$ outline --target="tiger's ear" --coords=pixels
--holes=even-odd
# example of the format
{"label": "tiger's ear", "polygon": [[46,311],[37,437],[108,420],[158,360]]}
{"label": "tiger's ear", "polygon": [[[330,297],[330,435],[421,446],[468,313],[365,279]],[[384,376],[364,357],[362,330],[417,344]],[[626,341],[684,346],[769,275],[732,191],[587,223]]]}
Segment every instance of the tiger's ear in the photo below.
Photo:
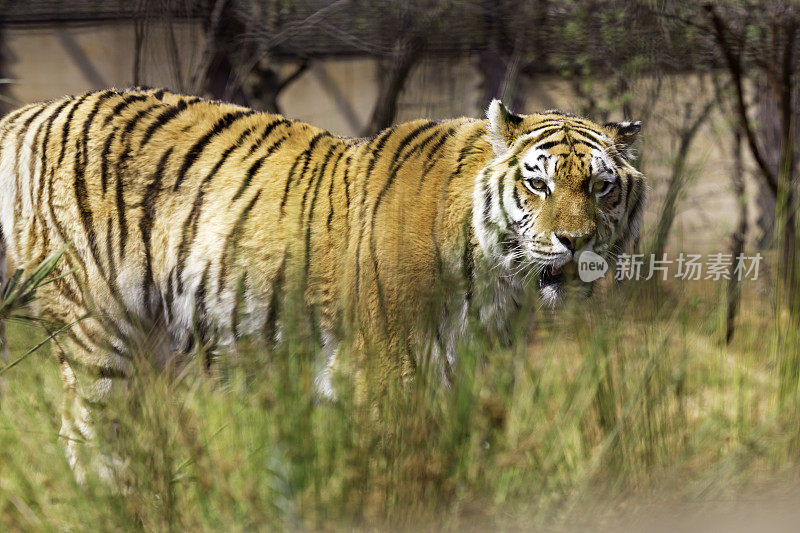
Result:
{"label": "tiger's ear", "polygon": [[493,99],[487,109],[486,114],[489,125],[489,141],[492,145],[494,149],[495,155],[499,156],[506,152],[513,143],[517,135],[518,130],[523,118],[510,112],[499,99]]}
{"label": "tiger's ear", "polygon": [[634,157],[633,144],[638,140],[641,129],[641,121],[630,122],[626,121],[623,122],[613,122],[605,124],[604,128],[613,141],[618,150],[625,158],[630,160]]}

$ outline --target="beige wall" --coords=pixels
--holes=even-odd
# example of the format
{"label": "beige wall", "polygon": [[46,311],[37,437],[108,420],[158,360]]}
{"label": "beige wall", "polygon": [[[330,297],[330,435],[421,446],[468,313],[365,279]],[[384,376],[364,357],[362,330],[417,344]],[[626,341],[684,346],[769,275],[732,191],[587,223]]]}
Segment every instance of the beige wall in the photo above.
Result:
{"label": "beige wall", "polygon": [[[10,76],[16,79],[10,96],[21,104],[109,86],[124,87],[133,83],[134,26],[121,24],[90,28],[12,29],[6,33],[10,62]],[[696,170],[696,177],[680,205],[671,247],[689,251],[722,251],[727,248],[728,236],[735,222],[737,204],[731,193],[730,172],[730,129],[721,116],[716,116],[708,127],[703,128],[692,152],[690,166]],[[337,59],[314,63],[280,98],[280,105],[287,116],[312,123],[343,135],[357,135],[368,118],[377,95],[379,71],[374,61],[369,59]],[[421,117],[478,116],[489,102],[480,102],[480,76],[474,64],[467,58],[460,60],[429,60],[416,70],[399,102],[399,120]],[[141,83],[191,92],[191,80],[203,50],[203,36],[199,27],[191,25],[176,26],[173,47],[165,27],[150,28],[146,36],[142,62]],[[652,186],[646,220],[652,224],[670,176],[671,157],[677,147],[673,134],[677,112],[689,101],[703,98],[702,89],[692,77],[677,82],[686,89],[659,100],[644,130],[644,169]],[[527,111],[556,107],[575,112],[577,99],[568,84],[554,76],[525,81],[524,87]],[[172,68],[175,50],[181,69]],[[78,50],[77,54],[68,52],[71,45]]]}

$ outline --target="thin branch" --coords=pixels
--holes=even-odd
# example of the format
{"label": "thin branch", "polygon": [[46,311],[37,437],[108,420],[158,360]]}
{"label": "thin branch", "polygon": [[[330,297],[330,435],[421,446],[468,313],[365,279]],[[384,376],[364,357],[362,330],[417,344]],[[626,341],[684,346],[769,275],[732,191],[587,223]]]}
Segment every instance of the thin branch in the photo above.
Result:
{"label": "thin branch", "polygon": [[749,148],[772,193],[777,196],[778,188],[776,176],[769,167],[759,146],[747,113],[747,107],[744,96],[743,77],[741,55],[736,53],[732,50],[727,38],[730,32],[727,26],[713,5],[706,3],[705,8],[711,19],[714,30],[714,34],[724,56],[735,87],[736,95],[736,105],[741,125],[747,139]]}
{"label": "thin branch", "polygon": [[277,88],[277,92],[279,93],[298,78],[308,69],[309,63],[309,59],[303,59],[297,67],[293,73],[288,76],[280,82]]}

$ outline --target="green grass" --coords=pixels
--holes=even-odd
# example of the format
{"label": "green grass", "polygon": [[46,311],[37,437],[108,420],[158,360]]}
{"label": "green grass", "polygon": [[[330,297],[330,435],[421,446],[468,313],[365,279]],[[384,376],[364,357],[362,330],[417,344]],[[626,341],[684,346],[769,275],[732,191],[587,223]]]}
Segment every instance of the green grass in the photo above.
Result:
{"label": "green grass", "polygon": [[[57,439],[61,386],[57,365],[46,348],[26,358],[6,374],[7,390],[0,406],[0,529],[86,530],[175,529],[207,530],[397,528],[554,528],[583,523],[597,525],[600,516],[614,516],[625,502],[712,502],[746,493],[751,488],[795,479],[799,447],[798,377],[800,341],[773,311],[768,297],[745,290],[739,329],[731,347],[724,344],[724,284],[687,284],[620,292],[615,287],[554,313],[539,313],[532,329],[524,319],[518,341],[509,349],[492,348],[479,338],[464,344],[453,389],[444,390],[433,380],[419,379],[404,390],[389,390],[378,405],[358,404],[345,396],[334,403],[315,405],[310,390],[313,368],[308,348],[294,343],[272,353],[255,345],[233,359],[220,360],[209,376],[198,364],[175,376],[157,372],[144,365],[126,399],[108,408],[117,422],[114,438],[99,439],[130,459],[128,484],[116,491],[94,478],[81,487],[74,482]],[[24,353],[45,335],[30,327],[10,324],[10,357]]]}

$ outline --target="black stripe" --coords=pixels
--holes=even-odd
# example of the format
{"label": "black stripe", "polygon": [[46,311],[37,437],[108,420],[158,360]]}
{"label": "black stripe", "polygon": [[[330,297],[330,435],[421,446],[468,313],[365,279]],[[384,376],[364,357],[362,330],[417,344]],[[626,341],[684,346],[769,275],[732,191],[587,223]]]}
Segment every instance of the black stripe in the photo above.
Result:
{"label": "black stripe", "polygon": [[[371,157],[367,167],[364,179],[364,184],[360,204],[360,213],[363,213],[363,208],[366,198],[368,184],[370,176],[373,170],[379,153],[383,148],[394,130],[390,129],[386,129],[377,137],[372,141],[377,140],[376,144],[371,151]],[[365,221],[360,227],[355,259],[355,298],[358,299],[360,291],[360,251],[364,228]]]}
{"label": "black stripe", "polygon": [[602,144],[604,142],[605,136],[602,132],[596,131],[584,126],[578,125],[570,125],[569,128],[570,132],[576,132],[582,135],[591,141],[598,144]]}
{"label": "black stripe", "polygon": [[108,262],[108,271],[109,279],[113,280],[117,280],[117,272],[114,258],[112,241],[113,229],[113,222],[111,217],[107,218],[106,239],[106,254]]}
{"label": "black stripe", "polygon": [[[195,310],[194,317],[194,333],[196,334],[201,345],[207,341],[208,333],[208,317],[206,301],[207,287],[208,275],[209,277],[210,262],[207,262],[203,272],[203,274],[194,294],[194,304]],[[207,356],[206,361],[206,368],[210,367],[210,360]]]}
{"label": "black stripe", "polygon": [[130,95],[129,94],[124,96],[122,100],[118,103],[104,119],[103,126],[108,126],[112,119],[116,117],[119,113],[127,107],[136,102],[145,100],[149,98],[149,95],[137,94]]}
{"label": "black stripe", "polygon": [[243,160],[252,155],[266,140],[269,136],[274,130],[274,129],[283,124],[292,124],[289,120],[284,119],[280,119],[275,121],[268,124],[265,129],[261,136],[250,146],[246,154],[242,158]]}
{"label": "black stripe", "polygon": [[276,274],[273,278],[268,313],[263,330],[264,339],[268,341],[274,340],[274,335],[276,331],[276,325],[280,309],[280,305],[283,300],[282,288],[285,282],[286,254],[282,258],[281,264]]}
{"label": "black stripe", "polygon": [[[309,173],[308,184],[302,196],[301,208],[298,215],[298,221],[301,222],[305,213],[307,199],[309,191],[310,191],[315,180],[315,176],[318,176],[317,183],[313,197],[315,199],[319,190],[319,186],[323,178],[325,170],[330,159],[330,157],[337,145],[333,143],[329,148],[328,152],[323,156],[321,165],[315,165],[314,169]],[[316,172],[318,168],[320,172]]]}
{"label": "black stripe", "polygon": [[426,130],[437,125],[437,122],[429,122],[415,129],[398,143],[393,158],[392,162],[389,167],[389,177],[377,196],[370,221],[374,224],[375,217],[378,209],[385,195],[393,184],[399,170],[403,164],[414,150],[409,151],[405,158],[398,162],[400,155],[403,149],[414,139]]}
{"label": "black stripe", "polygon": [[520,210],[524,210],[521,201],[519,194],[518,187],[518,183],[522,183],[523,179],[521,168],[517,167],[515,177],[515,182],[513,188],[512,195],[515,202],[517,206]]}
{"label": "black stripe", "polygon": [[181,99],[177,104],[164,111],[157,116],[154,122],[151,123],[146,130],[140,142],[140,148],[147,144],[157,130],[163,127],[169,122],[174,119],[189,106],[201,101],[200,99],[193,99],[187,102],[186,100]]}
{"label": "black stripe", "polygon": [[484,198],[484,205],[483,207],[484,221],[487,226],[491,223],[490,214],[491,216],[491,188],[489,184],[488,169],[482,175],[482,183]]}
{"label": "black stripe", "polygon": [[173,191],[177,191],[187,172],[192,165],[199,157],[206,146],[210,143],[212,139],[231,127],[232,124],[241,118],[249,116],[255,113],[252,109],[245,111],[241,111],[231,112],[224,115],[213,125],[211,129],[192,146],[186,155],[173,187]]}
{"label": "black stripe", "polygon": [[[2,145],[6,135],[15,125],[16,121],[26,112],[32,111],[36,106],[26,106],[16,110],[2,118],[1,125],[3,130],[0,136],[0,145]],[[45,104],[41,104],[44,108],[49,107],[49,102]]]}
{"label": "black stripe", "polygon": [[[220,262],[220,272],[218,282],[218,293],[220,293],[225,285],[228,271],[232,265],[228,265],[236,260],[236,246],[242,227],[246,221],[248,215],[260,197],[262,190],[259,189],[242,211],[229,234],[223,247],[223,253]],[[233,247],[233,252],[230,257],[230,262],[228,259],[228,250]]]}
{"label": "black stripe", "polygon": [[469,229],[471,225],[468,217],[465,221],[463,235],[464,233],[465,247],[462,257],[462,272],[467,284],[465,298],[468,304],[471,302],[474,282],[474,254],[473,245],[471,239],[471,232]]}
{"label": "black stripe", "polygon": [[348,180],[349,174],[349,170],[352,160],[352,156],[348,155],[345,161],[345,169],[343,175],[343,182],[346,204],[346,208],[349,214],[350,201],[349,186],[350,184]]}
{"label": "black stripe", "polygon": [[171,322],[174,314],[173,309],[174,296],[173,293],[173,278],[174,268],[169,273],[167,277],[167,285],[166,290],[164,295],[166,315],[166,322],[168,326]]}
{"label": "black stripe", "polygon": [[442,137],[446,137],[448,132],[442,132],[441,130],[437,130],[423,140],[413,148],[412,152],[422,152],[435,138],[440,137],[436,142],[442,141]]}
{"label": "black stripe", "polygon": [[534,145],[538,143],[551,136],[563,131],[561,127],[553,127],[544,130],[540,132],[534,137],[523,140],[518,148],[516,153],[519,154]]}
{"label": "black stripe", "polygon": [[122,133],[121,140],[127,140],[127,138],[136,127],[139,122],[152,111],[163,106],[163,104],[158,103],[154,103],[138,111],[126,122]]}
{"label": "black stripe", "polygon": [[[44,197],[44,187],[47,176],[47,154],[50,135],[52,127],[55,120],[61,113],[68,104],[72,102],[70,98],[60,104],[53,112],[46,122],[44,137],[41,144],[42,148],[40,177],[38,194],[37,198],[40,199]],[[51,204],[48,198],[48,204],[50,208],[50,215],[54,216]],[[48,180],[50,186],[47,190],[52,190],[52,180]]]}
{"label": "black stripe", "polygon": [[[29,163],[29,175],[35,180],[31,185],[31,189],[36,188],[38,193],[34,194],[34,190],[30,190],[31,204],[37,207],[33,209],[34,219],[41,228],[42,245],[40,251],[42,253],[49,249],[49,233],[44,222],[44,213],[41,205],[44,198],[44,188],[45,178],[44,167],[39,173],[35,173],[37,162],[42,161],[38,151],[45,155],[45,150],[43,145],[40,141],[48,119],[44,118],[36,128],[31,146],[31,157]],[[21,195],[19,187],[17,193],[17,200],[21,202]],[[45,109],[50,113],[49,109],[52,105],[48,104]],[[43,261],[46,255],[40,259]],[[37,264],[42,262],[37,260]],[[29,249],[26,254],[30,253]]]}
{"label": "black stripe", "polygon": [[[83,306],[83,301],[69,284],[66,278],[60,278],[55,281],[55,285],[61,295],[62,296],[73,304],[80,306]],[[58,276],[64,273],[60,268],[55,268],[52,275]]]}
{"label": "black stripe", "polygon": [[560,145],[564,144],[564,142],[562,138],[561,140],[551,141],[547,142],[537,145],[537,148],[543,150],[549,150],[554,147]]}
{"label": "black stripe", "polygon": [[350,193],[349,188],[350,184],[348,180],[350,167],[352,160],[352,156],[350,154],[345,160],[345,168],[342,177],[345,199],[345,237],[344,241],[346,246],[349,244],[350,224]]}
{"label": "black stripe", "polygon": [[248,170],[242,183],[234,195],[231,201],[236,201],[245,191],[250,185],[254,176],[262,166],[266,159],[276,151],[287,138],[285,136],[280,138],[272,145],[268,149],[266,153],[252,164]]}
{"label": "black stripe", "polygon": [[[577,142],[595,149],[602,150],[601,146],[602,140],[596,136],[597,132],[585,128],[562,124],[558,127],[549,128],[539,133],[536,137],[528,139],[521,145],[520,151],[524,151],[528,146],[535,145],[544,139],[562,131],[566,139],[573,133],[583,135],[584,139],[578,139]],[[557,141],[552,141],[536,147],[540,149],[547,150],[560,143],[564,142],[564,138]],[[572,139],[568,139],[567,142],[576,142]]]}
{"label": "black stripe", "polygon": [[[124,199],[123,182],[122,175],[117,171],[115,193],[116,191],[116,199],[117,215],[120,235],[119,238],[119,254],[121,259],[123,259],[128,230],[127,228],[126,211],[126,207]],[[110,233],[106,236],[109,241],[111,240],[111,235]]]}
{"label": "black stripe", "polygon": [[143,213],[139,222],[139,228],[144,248],[145,258],[145,274],[142,283],[143,301],[149,302],[148,294],[150,287],[154,284],[152,262],[152,248],[151,235],[156,212],[156,204],[161,187],[164,172],[168,160],[174,147],[169,147],[161,157],[153,176],[145,191],[142,201],[142,209]]}
{"label": "black stripe", "polygon": [[[247,277],[247,272],[245,271],[239,276],[234,297],[234,304],[231,313],[231,330],[235,340],[239,335],[238,329],[240,318],[240,310],[247,288],[246,289]],[[273,312],[272,311],[271,307],[268,312],[269,313]]]}
{"label": "black stripe", "polygon": [[447,183],[449,185],[455,177],[461,174],[467,157],[475,147],[473,143],[478,139],[483,136],[483,131],[477,131],[467,139],[456,160],[456,169],[449,175]]}
{"label": "black stripe", "polygon": [[602,148],[597,144],[586,139],[578,138],[573,137],[573,145],[583,145],[595,150],[602,151]]}
{"label": "black stripe", "polygon": [[346,151],[346,147],[345,150],[340,153],[336,160],[331,172],[331,178],[328,193],[329,207],[329,211],[326,223],[327,230],[330,234],[334,211],[333,198],[334,182],[336,177],[336,173],[339,164]]}
{"label": "black stripe", "polygon": [[100,253],[97,247],[97,240],[95,232],[93,216],[88,193],[85,175],[87,160],[83,154],[78,148],[79,139],[76,142],[76,154],[74,168],[74,178],[73,185],[75,193],[76,202],[82,225],[88,242],[91,255],[103,279],[108,280],[100,258]]}
{"label": "black stripe", "polygon": [[116,174],[116,194],[117,212],[120,235],[119,250],[120,259],[124,256],[127,240],[128,233],[126,209],[124,194],[124,166],[131,152],[130,139],[128,138],[140,121],[154,109],[162,105],[158,103],[154,103],[140,110],[126,122],[119,137],[119,143],[124,145],[122,152],[119,156],[115,164]]}
{"label": "black stripe", "polygon": [[178,247],[177,271],[178,291],[183,292],[182,273],[184,269],[184,264],[188,251],[196,236],[201,210],[207,185],[213,178],[231,154],[236,148],[240,147],[243,140],[255,130],[252,126],[242,132],[237,140],[224,151],[220,158],[211,170],[203,179],[200,184],[190,213],[183,225],[183,231],[181,241]]}
{"label": "black stripe", "polygon": [[388,140],[391,135],[397,131],[392,129],[387,129],[377,138],[377,142],[372,149],[370,154],[371,156],[367,165],[364,182],[361,200],[361,206],[363,207],[366,197],[367,189],[370,179],[372,173],[380,152],[382,151]]}
{"label": "black stripe", "polygon": [[430,171],[440,159],[436,157],[438,153],[445,145],[448,139],[452,138],[456,131],[454,128],[450,128],[432,147],[426,158],[429,161],[426,163],[419,181],[417,192],[418,194],[420,192]]}
{"label": "black stripe", "polygon": [[298,179],[301,180],[307,168],[312,153],[316,144],[323,138],[330,136],[329,132],[321,132],[312,137],[309,142],[307,149],[300,154],[298,156],[291,167],[286,181],[284,193],[280,206],[280,219],[285,215],[285,206],[287,202],[294,172],[297,166],[301,160],[304,160],[304,166]]}
{"label": "black stripe", "polygon": [[109,366],[96,366],[94,369],[97,378],[118,379],[128,378],[127,377],[126,373],[122,370]]}
{"label": "black stripe", "polygon": [[279,220],[285,215],[285,206],[287,202],[288,196],[289,191],[293,175],[299,163],[302,158],[302,154],[296,157],[292,165],[289,170],[287,177],[283,196],[280,207]]}
{"label": "black stripe", "polygon": [[505,201],[504,196],[506,181],[510,173],[509,171],[499,178],[498,183],[498,200],[501,213],[507,226],[511,226],[511,221],[505,206]]}
{"label": "black stripe", "polygon": [[[317,170],[321,166],[315,163],[312,171],[309,168],[312,158],[310,153],[309,156],[304,161],[303,167],[298,177],[297,184],[300,185],[308,172],[308,184],[303,192],[301,206],[298,215],[298,220],[301,221],[305,212],[306,203],[308,195],[313,183]],[[322,165],[323,171],[327,164],[329,156],[336,144],[330,146],[328,153],[322,159]]]}
{"label": "black stripe", "polygon": [[29,128],[32,122],[43,112],[44,112],[47,106],[43,106],[38,108],[38,110],[25,120],[17,133],[18,136],[23,137],[26,135]]}
{"label": "black stripe", "polygon": [[[338,145],[333,144],[329,149],[323,159],[323,163],[320,168],[319,176],[316,182],[315,190],[310,203],[308,218],[306,225],[305,254],[304,274],[307,276],[310,265],[310,252],[312,225],[314,216],[314,209],[321,183],[322,183],[326,167],[332,154]],[[305,209],[305,195],[304,193],[303,205],[300,211],[300,218],[302,221],[302,216]],[[313,174],[309,182],[309,188],[310,190]],[[343,152],[339,157],[340,159]]]}
{"label": "black stripe", "polygon": [[92,109],[84,122],[82,130],[83,163],[83,165],[88,165],[88,155],[89,135],[91,126],[95,117],[99,111],[102,103],[117,93],[109,90],[99,94]]}
{"label": "black stripe", "polygon": [[92,94],[87,92],[78,99],[74,106],[71,107],[69,112],[62,127],[62,136],[59,155],[56,166],[60,166],[63,161],[69,136],[69,132],[76,109]]}
{"label": "black stripe", "polygon": [[[27,118],[16,133],[15,159],[14,166],[14,176],[16,184],[16,191],[14,209],[21,212],[22,192],[20,166],[20,153],[26,136],[34,119],[46,110],[50,106],[42,106]],[[31,147],[31,156],[29,160],[29,170],[32,181],[35,175],[33,165],[35,159],[36,141],[41,127],[41,123],[36,132]],[[33,181],[28,190],[29,196],[32,196]],[[1,145],[2,141],[0,141],[0,149]],[[32,197],[31,202],[34,203]]]}
{"label": "black stripe", "polygon": [[106,192],[108,180],[108,170],[110,158],[110,152],[111,146],[116,136],[118,128],[115,127],[113,131],[108,136],[101,152],[100,160],[101,164],[101,189],[104,196]]}

